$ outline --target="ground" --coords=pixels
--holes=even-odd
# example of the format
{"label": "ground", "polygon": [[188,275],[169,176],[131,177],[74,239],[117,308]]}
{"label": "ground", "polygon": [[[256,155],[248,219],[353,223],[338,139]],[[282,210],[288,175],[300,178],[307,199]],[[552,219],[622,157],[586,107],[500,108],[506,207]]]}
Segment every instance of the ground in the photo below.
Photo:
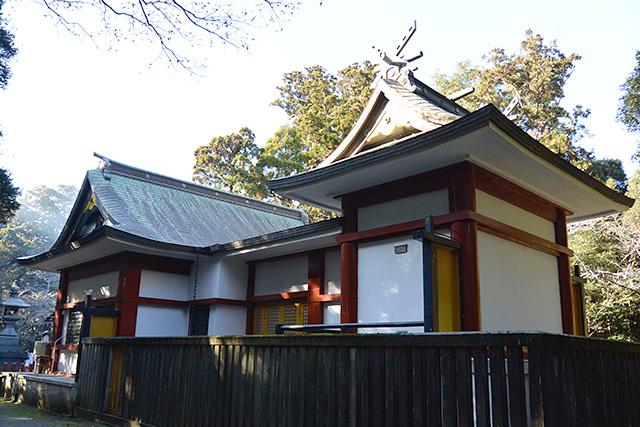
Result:
{"label": "ground", "polygon": [[101,427],[105,425],[85,421],[81,419],[68,417],[60,415],[48,413],[27,405],[19,404],[0,399],[0,426],[5,427],[21,427],[25,426],[40,427],[65,426],[82,427]]}

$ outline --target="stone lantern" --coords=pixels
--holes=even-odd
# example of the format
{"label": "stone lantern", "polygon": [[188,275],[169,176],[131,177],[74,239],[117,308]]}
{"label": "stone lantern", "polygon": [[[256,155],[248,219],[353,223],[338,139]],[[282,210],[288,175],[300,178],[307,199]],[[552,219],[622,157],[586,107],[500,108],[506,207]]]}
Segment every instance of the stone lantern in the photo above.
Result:
{"label": "stone lantern", "polygon": [[12,363],[16,363],[17,366],[25,362],[26,357],[26,353],[22,351],[19,345],[18,335],[15,326],[20,319],[17,313],[19,309],[26,308],[30,306],[18,297],[19,287],[14,284],[11,288],[10,296],[0,304],[0,308],[5,325],[0,334],[0,368],[6,362],[11,370]]}

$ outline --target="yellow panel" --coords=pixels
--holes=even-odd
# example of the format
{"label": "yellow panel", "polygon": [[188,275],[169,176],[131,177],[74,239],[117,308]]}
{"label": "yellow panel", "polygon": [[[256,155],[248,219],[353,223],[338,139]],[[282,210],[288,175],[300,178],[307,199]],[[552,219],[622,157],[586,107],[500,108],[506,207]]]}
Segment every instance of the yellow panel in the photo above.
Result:
{"label": "yellow panel", "polygon": [[89,337],[115,337],[116,329],[116,317],[109,317],[92,315],[91,322],[90,326]]}
{"label": "yellow panel", "polygon": [[460,296],[459,279],[459,267],[457,251],[453,249],[438,245],[437,252],[437,302],[438,306],[436,311],[438,316],[437,321],[437,330],[440,332],[453,332],[461,330]]}

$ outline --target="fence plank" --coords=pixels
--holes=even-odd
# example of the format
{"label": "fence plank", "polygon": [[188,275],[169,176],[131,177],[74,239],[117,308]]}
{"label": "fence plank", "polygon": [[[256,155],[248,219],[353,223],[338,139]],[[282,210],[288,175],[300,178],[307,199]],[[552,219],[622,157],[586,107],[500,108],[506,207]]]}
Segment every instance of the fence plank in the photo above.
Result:
{"label": "fence plank", "polygon": [[489,390],[488,347],[473,347],[473,361],[474,377],[476,418],[478,427],[487,427],[491,425],[490,399]]}
{"label": "fence plank", "polygon": [[524,366],[523,349],[519,346],[507,346],[508,380],[509,409],[511,425],[526,425],[527,421],[525,395],[525,383]]}
{"label": "fence plank", "polygon": [[506,383],[505,360],[505,347],[501,346],[499,347],[490,347],[489,351],[490,357],[490,378],[492,402],[492,421],[494,426],[504,426],[508,425],[508,415],[507,396]]}
{"label": "fence plank", "polygon": [[455,351],[456,389],[458,406],[458,426],[470,426],[474,424],[473,407],[472,384],[471,355],[471,348],[467,347],[457,347]]}

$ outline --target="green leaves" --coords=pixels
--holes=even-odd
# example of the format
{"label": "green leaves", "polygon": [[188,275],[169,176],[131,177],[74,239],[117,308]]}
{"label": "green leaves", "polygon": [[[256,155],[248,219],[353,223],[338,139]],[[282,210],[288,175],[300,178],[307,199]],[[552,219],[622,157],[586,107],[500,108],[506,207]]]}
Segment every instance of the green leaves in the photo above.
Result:
{"label": "green leaves", "polygon": [[[640,50],[635,55],[636,61],[636,65],[631,73],[625,82],[621,87],[623,94],[619,101],[619,106],[617,114],[617,120],[624,124],[629,132],[640,133]],[[635,155],[637,159],[640,155],[640,148]]]}
{"label": "green leaves", "polygon": [[278,87],[280,96],[273,104],[286,111],[293,123],[282,126],[267,142],[264,148],[256,147],[254,134],[246,127],[234,134],[213,138],[210,144],[198,148],[195,153],[196,159],[193,176],[195,182],[232,192],[296,208],[305,208],[312,222],[333,217],[331,213],[297,203],[268,192],[266,181],[303,172],[315,166],[331,153],[350,131],[362,112],[372,93],[371,85],[376,74],[374,65],[366,61],[362,63],[354,63],[343,69],[335,76],[320,66],[307,67],[304,71],[294,71],[283,75],[283,86]]}
{"label": "green leaves", "polygon": [[372,93],[371,85],[376,75],[375,66],[367,61],[361,63],[354,63],[339,71],[336,77],[320,66],[307,67],[304,71],[294,71],[283,76],[284,85],[277,88],[281,96],[272,104],[282,108],[290,117],[298,135],[308,147],[310,157],[308,167],[317,165],[339,145],[354,125]]}
{"label": "green leaves", "polygon": [[264,177],[261,171],[256,165],[261,151],[255,143],[255,134],[245,126],[238,133],[214,138],[208,145],[199,147],[195,152],[196,162],[194,167],[193,180],[199,183],[250,197],[264,198],[268,193]]}
{"label": "green leaves", "polygon": [[[567,56],[560,51],[555,40],[547,44],[542,37],[528,30],[517,54],[507,54],[503,48],[495,48],[482,58],[487,64],[483,67],[474,65],[469,61],[459,62],[454,73],[449,76],[438,72],[433,78],[439,91],[446,95],[470,87],[475,87],[475,92],[459,101],[462,106],[472,111],[484,105],[492,103],[503,112],[512,101],[517,101],[515,109],[508,114],[514,122],[556,154],[610,186],[624,192],[626,178],[623,169],[612,164],[604,167],[595,163],[613,161],[608,159],[596,160],[593,153],[579,146],[578,142],[584,137],[590,135],[582,122],[589,116],[590,111],[577,104],[570,112],[561,105],[564,94],[564,86],[571,75],[580,56],[575,53]],[[614,175],[607,175],[610,171]]]}

